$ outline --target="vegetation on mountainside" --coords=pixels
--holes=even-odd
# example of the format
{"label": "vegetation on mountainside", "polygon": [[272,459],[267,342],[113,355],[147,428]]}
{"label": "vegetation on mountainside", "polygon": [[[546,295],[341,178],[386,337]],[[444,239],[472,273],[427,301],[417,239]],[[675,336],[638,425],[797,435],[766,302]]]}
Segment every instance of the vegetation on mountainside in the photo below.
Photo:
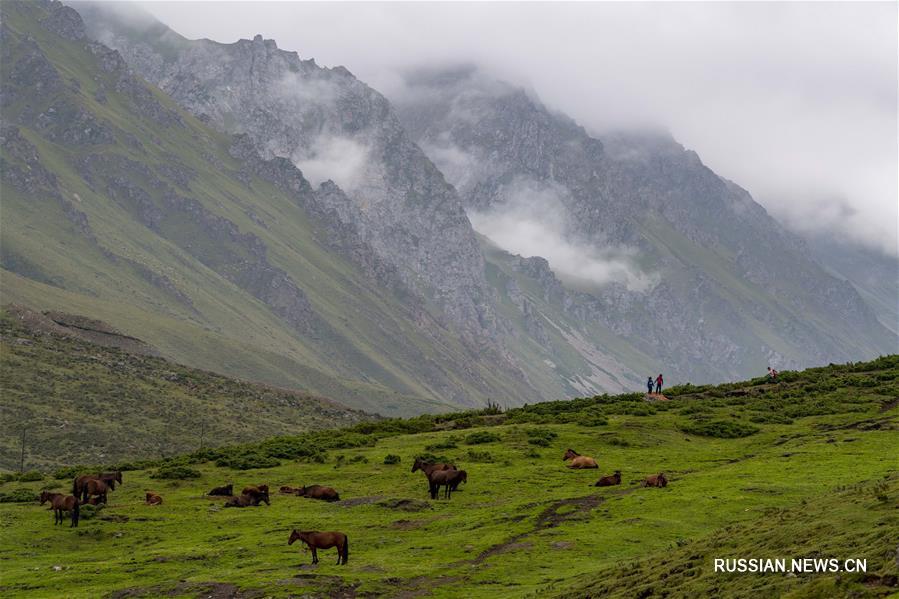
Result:
{"label": "vegetation on mountainside", "polygon": [[372,417],[316,396],[254,384],[183,366],[156,357],[138,355],[72,338],[35,331],[8,313],[0,313],[0,392],[3,398],[3,416],[0,420],[0,468],[18,469],[24,432],[26,469],[99,462],[117,462],[170,456],[202,448],[262,439],[273,435],[350,425]]}
{"label": "vegetation on mountainside", "polygon": [[[676,387],[665,391],[671,401],[647,404],[640,395],[602,396],[528,406],[504,412],[498,410],[365,422],[341,431],[314,432],[132,465],[105,509],[76,529],[53,527],[50,514],[35,504],[0,504],[0,553],[4,558],[0,593],[39,597],[52,593],[78,597],[122,591],[132,596],[192,596],[212,588],[274,596],[357,594],[405,596],[429,592],[438,597],[651,596],[672,592],[694,596],[786,595],[875,597],[899,591],[894,543],[899,534],[899,355],[868,362],[784,373],[779,385],[760,380],[710,387]],[[867,574],[714,574],[711,559],[740,556],[867,558]],[[239,489],[248,484],[334,486],[343,500],[333,504],[274,494],[271,507],[222,510],[222,500],[202,496],[210,488],[231,482]],[[441,445],[440,457],[467,469],[470,478],[450,500],[427,501],[425,478],[408,470],[415,456]],[[308,555],[285,543],[292,528],[344,531],[350,538],[350,564],[336,567],[329,553],[313,568]],[[727,422],[759,428],[753,435],[728,438],[684,433],[684,425],[693,421]],[[62,478],[0,484],[2,494],[51,488],[64,490],[70,483],[71,469]],[[598,459],[600,471],[569,471],[560,458],[568,446]],[[279,465],[243,470],[216,464],[243,454],[277,459]],[[178,466],[200,472],[199,479],[150,479],[157,470]],[[643,477],[664,470],[670,482],[665,489],[641,488]],[[596,477],[622,470],[620,487],[593,488]],[[597,427],[577,423],[582,414],[601,414],[608,424]],[[164,506],[144,506],[146,489],[162,494]],[[788,422],[752,422],[758,414],[788,415]],[[463,443],[468,435],[494,439],[472,446]]]}

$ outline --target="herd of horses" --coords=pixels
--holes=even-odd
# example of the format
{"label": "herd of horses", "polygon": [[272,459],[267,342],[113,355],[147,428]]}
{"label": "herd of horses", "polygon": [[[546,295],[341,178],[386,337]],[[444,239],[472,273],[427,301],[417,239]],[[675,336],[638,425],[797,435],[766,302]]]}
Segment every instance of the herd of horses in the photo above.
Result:
{"label": "herd of horses", "polygon": [[[49,503],[54,515],[54,524],[61,524],[69,514],[72,527],[78,526],[81,504],[107,504],[107,494],[124,481],[120,471],[77,476],[73,481],[72,495],[43,491],[40,496],[40,504]],[[410,472],[422,471],[427,480],[429,497],[435,501],[443,488],[443,498],[449,500],[460,484],[467,482],[467,472],[450,463],[435,463],[416,458]],[[339,565],[348,563],[348,536],[341,532],[300,531],[293,529],[289,538],[288,545],[300,540],[312,551],[312,564],[318,564],[317,549],[337,548]],[[211,489],[206,496],[225,497],[224,508],[258,507],[263,503],[270,506],[269,486],[265,484],[250,485],[243,488],[239,495],[234,495],[233,483]],[[303,486],[299,487],[281,486],[278,493],[330,502],[340,501],[339,493],[331,487],[319,485]],[[569,447],[562,458],[569,463],[568,467],[574,469],[598,469],[598,464],[594,458],[581,455]],[[616,470],[613,474],[601,477],[594,485],[600,487],[621,485],[621,472]],[[663,472],[645,478],[642,487],[666,487],[668,482]],[[163,499],[159,494],[147,491],[145,503],[149,505],[162,505]]]}

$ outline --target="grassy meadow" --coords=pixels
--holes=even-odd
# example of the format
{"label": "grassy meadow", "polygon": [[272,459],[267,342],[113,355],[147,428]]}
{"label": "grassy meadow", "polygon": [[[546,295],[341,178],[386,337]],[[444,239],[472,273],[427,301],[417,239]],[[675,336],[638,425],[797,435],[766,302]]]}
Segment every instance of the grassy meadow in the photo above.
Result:
{"label": "grassy meadow", "polygon": [[[74,528],[52,525],[52,514],[28,496],[46,488],[69,489],[75,468],[46,473],[42,481],[6,481],[0,489],[0,594],[25,597],[225,597],[354,596],[519,597],[677,596],[886,596],[898,592],[896,546],[899,535],[899,358],[785,374],[777,386],[761,380],[711,387],[671,388],[671,401],[648,404],[637,394],[537,404],[501,413],[487,411],[365,423],[341,431],[312,433],[132,465],[106,507]],[[713,574],[714,557],[827,557],[868,559],[867,574]],[[469,481],[449,500],[429,500],[424,475],[409,472],[415,455],[446,457],[469,472]],[[287,540],[292,528],[343,531],[349,536],[349,564],[337,567],[335,550],[320,552],[320,564]],[[248,484],[268,483],[273,489],[271,506],[223,510],[223,499],[204,497],[205,490],[231,482],[239,489]],[[337,488],[342,501],[330,504],[276,493],[279,485],[323,484]],[[600,471],[566,469],[561,456],[568,446],[598,459]],[[668,488],[641,488],[640,480],[662,470],[669,476]],[[622,470],[621,487],[595,488],[598,476]],[[163,495],[163,506],[142,505],[147,489]]]}

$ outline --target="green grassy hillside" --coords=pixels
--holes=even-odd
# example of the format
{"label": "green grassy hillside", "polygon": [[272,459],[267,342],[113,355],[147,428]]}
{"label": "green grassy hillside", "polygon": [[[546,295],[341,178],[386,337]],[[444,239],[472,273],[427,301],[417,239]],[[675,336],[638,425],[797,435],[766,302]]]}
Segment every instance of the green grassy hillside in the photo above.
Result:
{"label": "green grassy hillside", "polygon": [[[41,488],[67,488],[73,469],[33,482],[7,482],[1,486],[0,589],[5,595],[28,597],[284,596],[587,597],[713,596],[878,597],[899,592],[895,547],[899,527],[899,355],[872,362],[783,373],[780,385],[760,380],[710,387],[684,386],[668,390],[669,402],[646,403],[636,394],[544,403],[499,413],[495,410],[363,423],[347,430],[272,439],[256,444],[202,451],[126,471],[108,506],[75,529],[53,526],[50,512],[27,499]],[[711,568],[714,557],[867,558],[866,574],[714,574]],[[202,496],[207,489],[224,483],[281,485],[326,484],[339,490],[342,501],[332,504],[273,494],[271,506],[239,510],[221,509],[222,501]],[[469,472],[469,482],[448,501],[427,499],[424,476],[409,472],[412,459],[423,452],[450,459]],[[291,528],[344,531],[350,538],[349,565],[337,566],[331,549],[314,568],[308,554],[286,544]],[[568,446],[599,460],[599,471],[572,471],[560,459]],[[640,487],[643,477],[664,470],[671,481],[665,489]],[[592,487],[599,475],[622,470],[621,487]],[[141,503],[147,489],[163,495],[163,506],[149,507]],[[197,478],[153,478],[181,474]]]}
{"label": "green grassy hillside", "polygon": [[25,432],[25,469],[48,468],[77,463],[114,462],[170,456],[206,447],[252,441],[278,434],[294,434],[307,430],[344,426],[372,418],[367,415],[312,395],[254,384],[175,364],[164,359],[100,345],[71,335],[42,331],[55,323],[28,310],[16,309],[0,314],[0,389],[2,393],[3,416],[0,420],[0,468],[19,468],[22,436]]}
{"label": "green grassy hillside", "polygon": [[288,193],[259,178],[229,153],[233,141],[181,110],[160,91],[133,77],[117,53],[77,36],[80,16],[49,2],[3,2],[0,83],[3,87],[2,169],[3,217],[0,232],[2,301],[95,317],[153,345],[166,357],[191,366],[325,395],[357,408],[394,415],[438,411],[461,405],[485,405],[487,397],[521,398],[533,392],[525,383],[483,360],[482,353],[465,345],[457,334],[431,319],[426,309],[345,258],[333,246],[334,232],[304,210],[304,194],[313,193],[301,176],[298,193]]}

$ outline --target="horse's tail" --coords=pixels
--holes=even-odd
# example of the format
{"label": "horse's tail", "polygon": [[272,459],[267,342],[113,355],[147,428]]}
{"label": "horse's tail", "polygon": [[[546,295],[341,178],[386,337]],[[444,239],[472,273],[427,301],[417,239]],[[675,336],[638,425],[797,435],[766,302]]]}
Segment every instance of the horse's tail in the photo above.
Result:
{"label": "horse's tail", "polygon": [[72,512],[72,525],[77,527],[80,519],[80,504],[79,499],[75,498],[74,504]]}
{"label": "horse's tail", "polygon": [[72,495],[76,497],[77,498],[79,494],[78,489],[78,477],[75,477],[73,480]]}

